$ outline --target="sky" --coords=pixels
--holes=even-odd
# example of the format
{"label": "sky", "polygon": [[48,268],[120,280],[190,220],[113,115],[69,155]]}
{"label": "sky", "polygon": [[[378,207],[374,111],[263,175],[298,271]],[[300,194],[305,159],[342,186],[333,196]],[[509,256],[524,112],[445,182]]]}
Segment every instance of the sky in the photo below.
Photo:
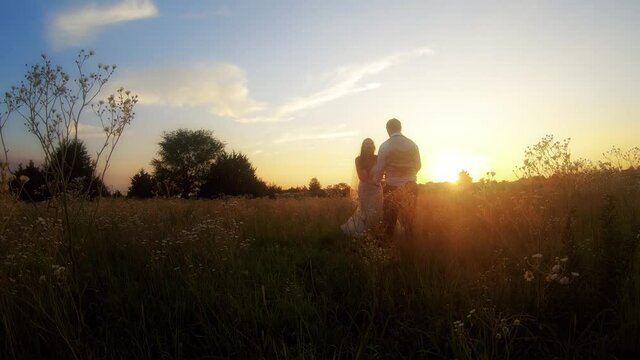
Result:
{"label": "sky", "polygon": [[[20,83],[27,64],[35,64],[42,52],[70,72],[79,49],[95,50],[93,67],[100,63],[119,65],[103,97],[121,85],[140,96],[135,119],[121,139],[105,181],[109,187],[126,191],[130,178],[142,167],[149,171],[163,133],[180,128],[211,129],[227,148],[246,154],[263,180],[286,187],[308,184],[314,176],[324,185],[352,181],[354,159],[364,138],[371,137],[378,146],[386,139],[385,122],[394,116],[402,121],[404,134],[419,144],[423,165],[418,182],[451,180],[463,168],[477,180],[488,171],[496,171],[496,179],[514,180],[513,169],[522,162],[525,148],[550,133],[558,139],[571,138],[572,155],[597,160],[614,145],[626,149],[640,145],[640,18],[640,1],[564,1],[560,0],[488,1],[377,1],[341,0],[308,1],[102,0],[27,0],[3,2],[0,22],[0,91]],[[5,134],[12,164],[44,158],[34,138],[19,119],[11,119]],[[97,134],[90,132],[93,119],[90,112],[80,121],[86,124],[84,136],[91,150],[98,143]]]}

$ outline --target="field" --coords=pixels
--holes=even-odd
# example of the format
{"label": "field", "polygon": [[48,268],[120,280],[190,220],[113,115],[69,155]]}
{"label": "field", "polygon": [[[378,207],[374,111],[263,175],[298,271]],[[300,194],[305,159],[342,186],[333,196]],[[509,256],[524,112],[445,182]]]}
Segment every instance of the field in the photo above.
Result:
{"label": "field", "polygon": [[8,196],[0,200],[0,358],[119,358],[214,359],[225,358],[330,359],[373,358],[540,359],[631,358],[640,348],[640,182],[637,171],[577,178],[510,183],[480,182],[465,190],[445,185],[422,186],[418,201],[418,230],[414,240],[399,235],[380,243],[375,235],[357,241],[341,235],[339,227],[351,214],[355,206],[345,198],[187,200],[150,200],[102,199],[94,215],[95,202],[72,203],[72,228],[64,231],[59,207],[18,202]]}

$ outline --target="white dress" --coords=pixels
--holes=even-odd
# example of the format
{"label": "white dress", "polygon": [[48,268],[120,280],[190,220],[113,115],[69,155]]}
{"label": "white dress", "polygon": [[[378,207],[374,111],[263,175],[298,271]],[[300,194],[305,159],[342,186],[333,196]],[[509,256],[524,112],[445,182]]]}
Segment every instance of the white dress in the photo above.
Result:
{"label": "white dress", "polygon": [[352,216],[341,227],[342,231],[348,236],[355,237],[362,237],[366,235],[368,231],[378,225],[382,218],[382,214],[383,194],[381,185],[376,185],[366,182],[359,182],[358,187],[358,206]]}

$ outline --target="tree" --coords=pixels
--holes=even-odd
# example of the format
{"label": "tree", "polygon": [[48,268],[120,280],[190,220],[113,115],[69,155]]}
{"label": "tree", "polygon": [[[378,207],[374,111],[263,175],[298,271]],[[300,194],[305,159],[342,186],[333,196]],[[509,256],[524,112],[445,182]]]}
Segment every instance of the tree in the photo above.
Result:
{"label": "tree", "polygon": [[130,197],[143,199],[152,198],[154,195],[155,182],[152,175],[148,173],[143,169],[139,169],[141,170],[131,178],[131,184],[128,189],[127,197]]}
{"label": "tree", "polygon": [[320,183],[317,178],[313,177],[310,181],[309,186],[309,192],[310,192],[312,196],[320,197],[325,195],[324,191],[323,191]]}
{"label": "tree", "polygon": [[207,175],[211,166],[223,152],[224,144],[213,136],[213,132],[209,130],[197,130],[180,129],[169,132],[164,132],[160,143],[159,158],[152,161],[155,172],[155,176],[159,183],[167,187],[167,192],[178,191],[183,198],[188,198],[193,193],[197,193],[203,180]]}
{"label": "tree", "polygon": [[251,164],[245,154],[235,152],[229,153],[223,152],[211,166],[204,182],[198,195],[201,197],[215,197],[221,194],[234,196],[248,194],[255,196],[264,196],[268,194],[269,189],[265,183],[256,176],[255,169]]}
{"label": "tree", "polygon": [[343,182],[332,186],[327,186],[326,191],[327,195],[333,197],[345,197],[349,195],[351,189],[349,185]]}
{"label": "tree", "polygon": [[80,194],[87,195],[92,198],[101,195],[106,195],[106,188],[99,177],[95,175],[95,163],[91,158],[83,141],[76,139],[71,139],[57,147],[51,157],[50,162],[46,164],[46,169],[45,174],[49,184],[61,181],[66,185],[64,190],[73,190]]}

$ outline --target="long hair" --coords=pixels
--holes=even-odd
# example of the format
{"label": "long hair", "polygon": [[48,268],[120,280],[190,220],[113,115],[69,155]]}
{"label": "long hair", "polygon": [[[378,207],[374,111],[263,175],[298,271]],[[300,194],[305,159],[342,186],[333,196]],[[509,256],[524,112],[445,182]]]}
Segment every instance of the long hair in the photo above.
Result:
{"label": "long hair", "polygon": [[[368,138],[364,139],[361,145],[361,149],[359,157],[360,165],[361,163],[362,168],[369,170],[375,165],[376,160],[376,156],[372,153],[366,153],[365,150],[365,144],[368,140],[369,141],[373,144],[373,140],[371,138]],[[374,146],[375,148],[375,143]]]}

